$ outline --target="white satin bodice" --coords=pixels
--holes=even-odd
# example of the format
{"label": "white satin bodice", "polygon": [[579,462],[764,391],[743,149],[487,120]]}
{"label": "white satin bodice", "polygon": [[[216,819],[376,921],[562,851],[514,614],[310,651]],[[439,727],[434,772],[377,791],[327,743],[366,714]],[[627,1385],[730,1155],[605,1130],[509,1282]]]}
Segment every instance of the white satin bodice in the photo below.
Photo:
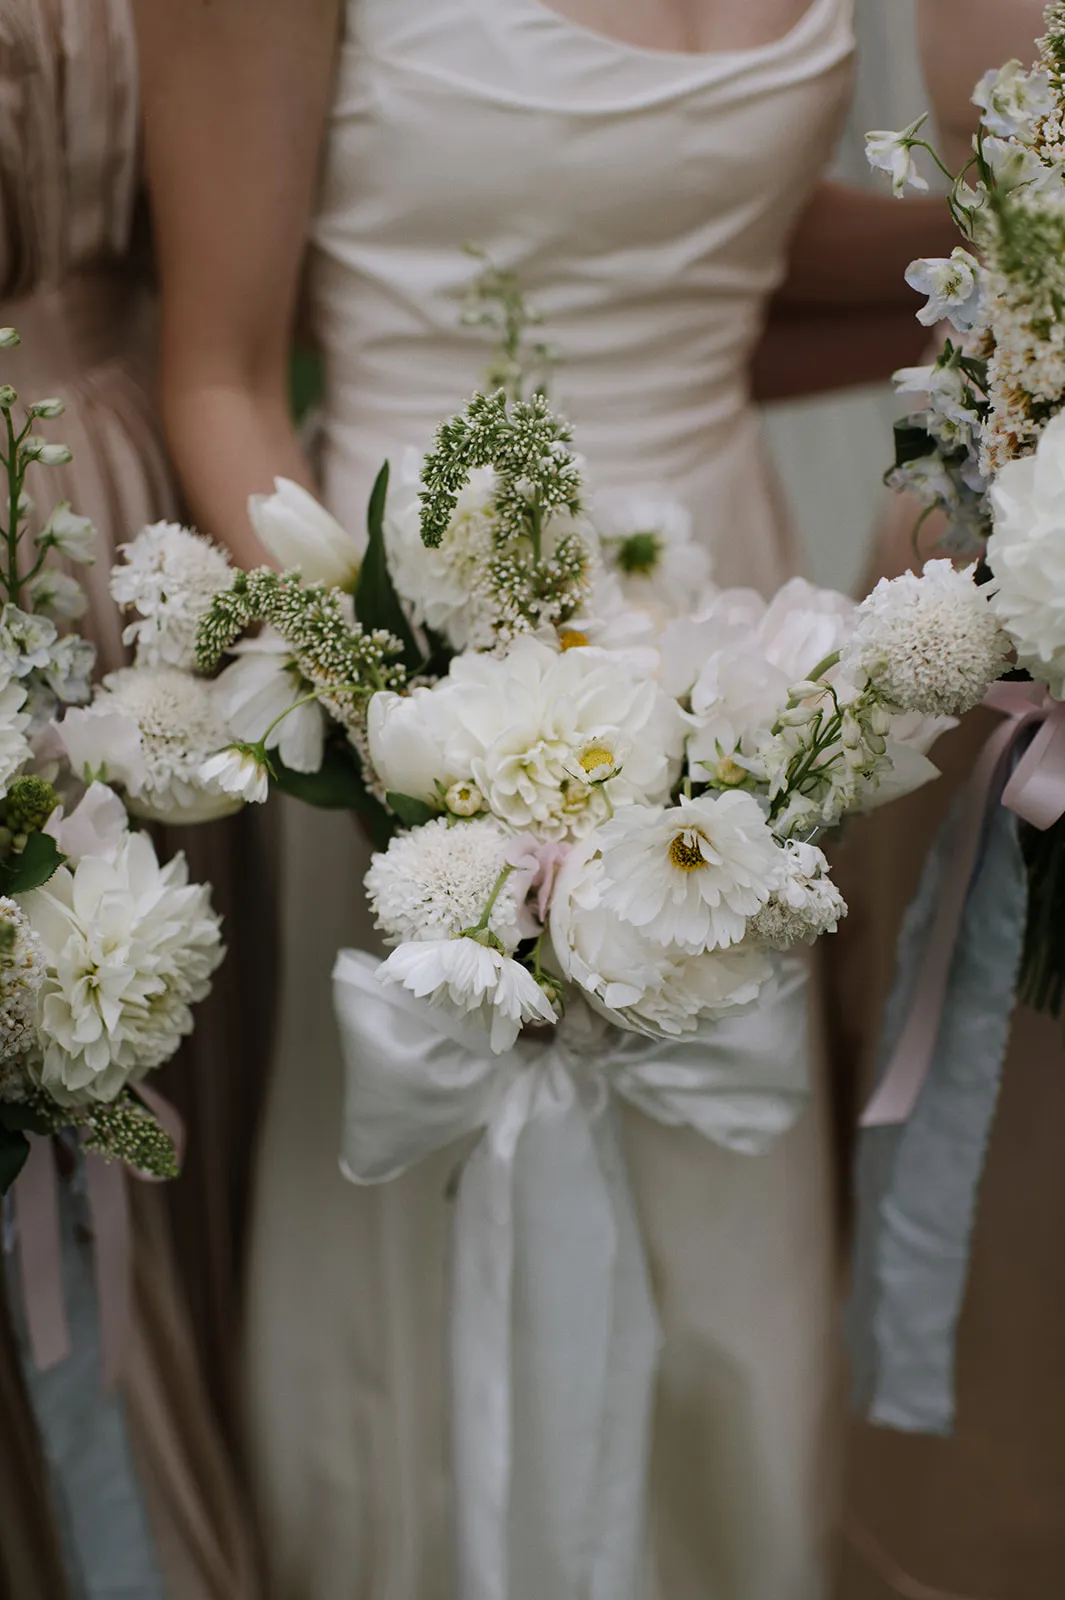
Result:
{"label": "white satin bodice", "polygon": [[553,389],[598,482],[662,487],[691,506],[700,536],[714,547],[719,581],[776,585],[788,561],[749,403],[747,369],[767,299],[783,277],[790,232],[830,153],[846,101],[852,45],[850,0],[816,0],[786,36],[763,47],[702,56],[644,49],[601,36],[530,0],[349,0],[314,236],[310,307],[326,366],[324,486],[332,508],[356,532],[379,461],[407,445],[426,448],[433,428],[478,386],[489,354],[484,331],[460,326],[461,297],[476,269],[462,246],[479,243],[498,266],[513,270],[545,321],[544,335],[562,356]]}

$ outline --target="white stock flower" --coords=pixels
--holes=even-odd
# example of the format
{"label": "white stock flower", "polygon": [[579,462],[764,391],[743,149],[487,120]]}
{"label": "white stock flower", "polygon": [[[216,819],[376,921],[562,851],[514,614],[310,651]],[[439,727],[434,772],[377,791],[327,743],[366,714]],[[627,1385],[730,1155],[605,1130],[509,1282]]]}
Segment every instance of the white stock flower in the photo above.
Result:
{"label": "white stock flower", "polygon": [[751,1004],[772,974],[772,965],[761,952],[746,945],[692,954],[678,946],[658,943],[604,904],[605,871],[596,834],[575,847],[563,865],[555,885],[550,916],[551,943],[563,975],[582,989],[593,1007],[620,1027],[654,1037],[679,1037],[694,1032],[704,1018]]}
{"label": "white stock flower", "polygon": [[[515,837],[491,817],[454,825],[448,818],[440,818],[393,838],[386,851],[375,854],[364,880],[376,925],[391,942],[453,939],[478,924],[509,862]],[[509,952],[535,929],[522,913],[531,875],[512,868],[496,897],[487,926]]]}
{"label": "white stock flower", "polygon": [[771,898],[750,921],[750,937],[756,944],[768,949],[785,951],[800,943],[812,945],[824,934],[834,932],[847,911],[846,903],[831,879],[827,860],[821,850],[809,843],[789,842],[781,852],[785,877]]}
{"label": "white stock flower", "polygon": [[918,191],[928,191],[927,181],[917,173],[912,147],[926,119],[923,115],[903,131],[876,130],[866,133],[865,157],[871,167],[891,173],[894,194],[900,198],[908,185]]}
{"label": "white stock flower", "polygon": [[314,497],[299,485],[285,478],[275,478],[273,495],[251,495],[248,504],[248,513],[256,535],[284,569],[299,569],[306,583],[320,583],[349,590],[354,587],[360,564],[358,547],[355,541]]}
{"label": "white stock flower", "polygon": [[269,772],[254,749],[247,745],[230,745],[210,756],[201,766],[199,772],[200,781],[209,790],[216,789],[235,796],[248,803],[263,803],[269,798]]}
{"label": "white stock flower", "polygon": [[1055,108],[1054,90],[1046,71],[1040,68],[1025,70],[1020,61],[1015,59],[998,68],[988,70],[980,80],[972,96],[973,103],[983,111],[982,121],[988,132],[1001,137],[1030,137],[1038,120],[1050,114]]}
{"label": "white stock flower", "polygon": [[1035,454],[1004,463],[991,486],[994,530],[987,547],[987,558],[994,574],[992,607],[1016,647],[1018,662],[1037,679],[1047,683],[1055,698],[1065,699],[1065,413],[1059,412],[1043,430]]}
{"label": "white stock flower", "polygon": [[74,770],[82,777],[102,776],[125,789],[130,812],[146,819],[178,824],[212,820],[240,809],[240,798],[205,784],[200,774],[206,759],[231,739],[212,683],[171,667],[127,667],[107,676],[89,709],[68,711],[58,727]]}
{"label": "white stock flower", "polygon": [[627,806],[598,831],[604,866],[603,903],[660,945],[676,945],[690,953],[736,945],[744,938],[748,919],[767,901],[780,879],[780,850],[755,799],[748,795],[733,792],[690,800],[684,797],[675,808]]}
{"label": "white stock flower", "polygon": [[975,707],[1005,669],[1010,647],[984,590],[974,582],[974,568],[956,570],[948,559],[927,562],[920,577],[910,572],[891,580],[882,579],[858,609],[855,631],[844,669],[865,674],[886,704],[898,710],[934,716],[957,716]]}
{"label": "white stock flower", "polygon": [[55,568],[46,566],[30,582],[28,588],[34,610],[60,620],[76,620],[84,616],[88,604],[84,589],[74,578]]}
{"label": "white stock flower", "polygon": [[376,973],[381,982],[395,984],[457,1016],[483,1023],[489,1030],[490,1049],[498,1055],[512,1048],[525,1022],[541,1025],[557,1023],[556,1011],[529,971],[509,956],[474,939],[463,937],[407,943],[394,949]]}
{"label": "white stock flower", "polygon": [[[455,657],[446,678],[432,689],[416,689],[410,696],[376,695],[370,705],[368,726],[371,761],[386,788],[429,800],[457,781],[473,781],[493,813],[517,831],[531,829],[543,838],[581,837],[608,815],[612,804],[665,799],[677,773],[683,735],[678,710],[650,678],[632,673],[620,657],[593,649],[558,651],[536,638],[522,636],[503,658],[486,654]],[[606,756],[621,770],[605,783],[587,781]]]}
{"label": "white stock flower", "polygon": [[427,548],[421,540],[421,506],[419,494],[421,457],[409,451],[389,499],[384,527],[389,566],[398,595],[410,603],[415,621],[443,637],[455,651],[488,648],[494,641],[494,608],[483,581],[494,547],[492,498],[496,480],[492,468],[475,469],[459,494],[456,509],[438,547]]}
{"label": "white stock flower", "polygon": [[39,1002],[39,995],[45,972],[42,946],[22,908],[10,898],[0,897],[0,1044],[0,1101],[19,1092],[21,1074],[6,1074],[4,1069],[36,1046]]}
{"label": "white stock flower", "polygon": [[923,326],[931,326],[947,318],[958,332],[971,329],[979,314],[980,300],[979,263],[969,252],[960,247],[955,247],[949,258],[922,258],[911,263],[905,275],[905,282],[917,292],[928,296],[928,302],[917,314],[917,319]]}
{"label": "white stock flower", "polygon": [[169,1060],[193,1026],[190,1006],[208,993],[212,973],[223,957],[219,918],[211,909],[209,887],[188,883],[187,867],[181,854],[160,868],[150,836],[143,832],[127,835],[111,859],[85,855],[75,868],[61,867],[44,887],[23,897],[23,907],[41,943],[47,971],[41,993],[42,1062],[37,1070],[46,1093],[63,1104],[113,1100],[126,1085]]}
{"label": "white stock flower", "polygon": [[662,623],[675,616],[691,614],[710,596],[711,562],[709,551],[694,539],[692,516],[684,506],[657,492],[612,490],[597,493],[590,511],[608,567],[618,575],[625,600]]}
{"label": "white stock flower", "polygon": [[327,716],[319,701],[308,699],[312,686],[303,678],[286,642],[268,627],[259,634],[236,645],[230,653],[236,658],[224,669],[215,682],[220,708],[235,738],[252,744],[265,740],[268,751],[276,749],[284,766],[293,772],[312,773],[319,771],[324,757]]}
{"label": "white stock flower", "polygon": [[172,666],[192,671],[196,663],[196,625],[217,594],[228,587],[233,575],[226,553],[212,541],[182,526],[163,521],[145,527],[133,541],[119,547],[125,563],[112,567],[110,583],[112,596],[122,608],[136,610],[140,617],[125,628],[123,642],[134,645],[138,666]]}
{"label": "white stock flower", "polygon": [[73,512],[68,502],[61,502],[54,507],[39,541],[42,545],[47,543],[62,553],[70,561],[81,564],[92,564],[95,559],[96,530],[90,518]]}

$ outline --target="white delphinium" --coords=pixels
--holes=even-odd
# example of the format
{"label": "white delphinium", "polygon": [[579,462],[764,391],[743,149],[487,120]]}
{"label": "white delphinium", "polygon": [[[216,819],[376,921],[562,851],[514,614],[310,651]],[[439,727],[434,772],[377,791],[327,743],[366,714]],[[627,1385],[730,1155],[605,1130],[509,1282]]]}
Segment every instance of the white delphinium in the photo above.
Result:
{"label": "white delphinium", "polygon": [[891,173],[894,195],[901,198],[908,186],[918,191],[927,191],[928,183],[917,171],[913,153],[914,146],[923,143],[919,135],[927,116],[922,116],[902,131],[876,130],[866,133],[866,159],[871,167]]}
{"label": "white delphinium", "polygon": [[524,1024],[553,1025],[558,1021],[555,1009],[539,984],[525,967],[501,951],[470,936],[405,943],[394,949],[376,973],[382,983],[400,985],[411,993],[463,1019],[482,1023],[488,1030],[491,1050],[498,1055],[512,1048]]}
{"label": "white delphinium", "polygon": [[982,140],[982,154],[994,177],[996,190],[1003,192],[1023,187],[1031,190],[1049,188],[1061,185],[1063,171],[1057,165],[1047,166],[1035,150],[1012,139],[989,137]]}
{"label": "white delphinium", "polygon": [[125,563],[112,568],[110,590],[117,604],[140,615],[124,629],[123,641],[135,647],[137,664],[148,666],[174,666],[191,672],[196,662],[195,648],[197,623],[217,594],[227,588],[233,576],[227,554],[210,540],[186,528],[165,521],[146,526],[133,541],[119,547]]}
{"label": "white delphinium", "polygon": [[223,956],[219,918],[211,908],[208,887],[189,883],[184,856],[178,855],[161,868],[148,834],[127,834],[111,859],[86,856],[75,867],[61,866],[45,886],[23,897],[23,907],[42,946],[46,972],[41,994],[42,1061],[35,1068],[47,1093],[62,1104],[87,1100],[110,1101],[128,1084],[169,1060],[193,1025],[190,1006],[207,995],[211,976]]}
{"label": "white delphinium", "polygon": [[249,517],[260,540],[283,568],[298,569],[307,583],[320,583],[347,590],[353,589],[359,573],[359,549],[354,539],[308,491],[287,478],[275,478],[273,495],[251,495],[248,504]]}
{"label": "white delphinium", "polygon": [[76,773],[88,779],[101,774],[124,788],[131,813],[148,819],[181,824],[211,820],[241,808],[241,798],[204,783],[201,773],[205,761],[231,740],[212,683],[170,666],[125,668],[106,676],[89,709],[68,711],[58,729]]}
{"label": "white delphinium", "polygon": [[728,947],[744,939],[748,920],[764,905],[778,884],[781,872],[780,851],[757,801],[748,795],[733,792],[694,799],[682,798],[675,808],[627,806],[598,831],[604,866],[603,903],[659,944],[677,946],[690,953]]}
{"label": "white delphinium", "polygon": [[255,637],[240,642],[230,653],[237,658],[223,670],[215,682],[220,708],[235,738],[250,743],[264,742],[268,751],[276,749],[284,766],[293,772],[312,773],[319,771],[324,756],[327,716],[319,701],[311,697],[311,686],[302,676],[287,644],[273,629],[265,628]]}
{"label": "white delphinium", "polygon": [[905,282],[917,292],[929,296],[928,302],[917,314],[917,319],[923,326],[931,326],[947,318],[957,331],[966,331],[972,328],[980,312],[980,270],[978,261],[963,247],[955,247],[949,258],[924,258],[911,263],[905,275]]}
{"label": "white delphinium", "polygon": [[33,754],[26,735],[32,720],[25,710],[27,696],[25,687],[15,679],[11,678],[4,666],[0,663],[0,796],[6,794],[9,785]]}
{"label": "white delphinium", "polygon": [[[386,788],[436,803],[439,787],[472,780],[492,812],[516,831],[531,829],[543,838],[582,837],[609,815],[612,805],[665,799],[679,770],[683,731],[677,707],[650,678],[629,671],[621,658],[603,650],[558,650],[534,637],[520,636],[505,657],[472,654],[454,658],[447,677],[431,689],[418,688],[408,697],[379,693],[370,701],[368,729],[371,761]],[[595,781],[606,760],[616,772],[604,782]]]}
{"label": "white delphinium", "polygon": [[573,848],[559,874],[552,899],[550,922],[552,947],[564,976],[581,988],[594,1008],[621,1027],[654,1037],[681,1037],[694,1031],[705,1018],[751,1004],[772,974],[772,966],[762,953],[747,944],[693,954],[678,946],[658,943],[604,903],[605,872],[597,834]]}
{"label": "white delphinium", "polygon": [[948,448],[968,448],[981,425],[977,396],[967,375],[961,365],[962,352],[955,348],[949,355],[932,365],[900,369],[893,374],[894,386],[897,394],[926,394],[929,402],[929,413],[922,418],[930,433]]}
{"label": "white delphinium", "polygon": [[671,617],[689,614],[710,597],[711,560],[709,551],[695,540],[691,513],[677,502],[652,491],[617,491],[597,493],[590,510],[607,566],[618,575],[625,600],[663,623]]}
{"label": "white delphinium", "polygon": [[56,568],[45,566],[29,583],[28,590],[35,611],[61,621],[79,619],[86,613],[88,601],[83,588],[74,578]]}
{"label": "white delphinium", "polygon": [[8,602],[0,612],[0,656],[11,675],[22,678],[34,671],[41,671],[49,665],[58,634],[53,622],[42,615],[26,612]]}
{"label": "white delphinium", "polygon": [[208,790],[218,790],[238,797],[246,803],[263,803],[268,799],[270,774],[256,746],[244,744],[232,744],[208,758],[200,767],[199,779]]}
{"label": "white delphinium", "polygon": [[26,1087],[23,1058],[37,1043],[39,996],[45,973],[42,945],[20,906],[9,898],[3,896],[0,900],[0,1100],[22,1098]]}
{"label": "white delphinium", "polygon": [[751,918],[748,937],[757,945],[767,949],[785,951],[800,943],[812,945],[823,935],[834,932],[847,911],[846,903],[831,879],[827,860],[821,850],[809,843],[789,842],[782,852],[784,879],[767,903]]}
{"label": "white delphinium", "polygon": [[70,561],[80,564],[92,564],[95,559],[96,530],[90,518],[73,512],[68,502],[63,501],[54,507],[37,543],[42,549],[46,546],[56,549]]}
{"label": "white delphinium", "polygon": [[70,705],[86,704],[91,697],[93,673],[96,661],[95,647],[90,642],[76,634],[67,634],[56,640],[51,650],[48,664],[40,673],[40,678],[60,703]]}
{"label": "white delphinium", "polygon": [[957,716],[975,707],[1006,668],[1010,645],[988,600],[987,592],[974,582],[974,568],[956,570],[948,559],[928,562],[920,576],[910,572],[891,580],[882,579],[858,609],[854,635],[844,664],[859,683],[868,678],[888,708],[934,716]]}
{"label": "white delphinium", "polygon": [[454,651],[488,648],[494,641],[494,608],[484,580],[494,551],[495,512],[492,501],[497,477],[491,468],[476,469],[459,493],[455,511],[438,547],[428,549],[421,539],[420,456],[409,451],[387,507],[384,531],[390,571],[398,594],[410,604],[414,619],[445,639]]}
{"label": "white delphinium", "polygon": [[999,68],[987,71],[979,82],[972,96],[973,103],[983,111],[982,122],[987,132],[1004,138],[1030,139],[1037,122],[1055,109],[1056,101],[1054,89],[1047,72],[1041,68],[1025,69],[1020,61],[1014,59]]}
{"label": "white delphinium", "polygon": [[1038,680],[1046,682],[1055,698],[1065,699],[1065,413],[1060,412],[1045,426],[1035,454],[1004,463],[991,488],[995,529],[986,549],[994,575],[992,607],[1016,648],[1018,662]]}
{"label": "white delphinium", "polygon": [[496,819],[484,818],[456,824],[443,817],[394,837],[386,851],[375,854],[364,881],[377,926],[391,943],[456,938],[478,924],[490,903],[487,926],[508,953],[535,930],[524,909],[530,874],[513,869],[510,859],[515,838]]}

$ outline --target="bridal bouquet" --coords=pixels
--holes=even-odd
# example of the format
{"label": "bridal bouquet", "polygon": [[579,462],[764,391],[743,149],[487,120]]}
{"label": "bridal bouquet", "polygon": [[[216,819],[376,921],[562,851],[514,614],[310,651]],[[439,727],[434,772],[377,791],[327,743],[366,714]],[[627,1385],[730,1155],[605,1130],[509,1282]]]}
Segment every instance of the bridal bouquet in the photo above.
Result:
{"label": "bridal bouquet", "polygon": [[[205,996],[224,951],[208,886],[190,883],[182,855],[162,864],[142,820],[197,820],[233,809],[234,800],[200,772],[209,755],[230,738],[210,685],[183,670],[196,619],[169,605],[166,624],[157,626],[153,600],[167,590],[166,552],[184,551],[207,598],[228,575],[227,560],[205,541],[162,524],[141,534],[115,588],[118,599],[136,598],[144,616],[130,627],[138,664],[111,675],[93,696],[94,647],[71,627],[87,608],[82,587],[54,562],[91,563],[95,533],[89,520],[60,502],[33,538],[28,530],[34,508],[25,486],[30,467],[59,468],[71,459],[69,449],[36,431],[63,412],[60,400],[37,400],[17,415],[18,395],[5,385],[0,388],[0,457],[5,483],[0,529],[0,1195],[12,1187],[31,1153],[31,1138],[73,1129],[86,1149],[160,1179],[176,1173],[174,1142],[143,1079],[172,1056],[193,1026],[191,1007]],[[0,351],[19,342],[15,329],[0,330]]]}

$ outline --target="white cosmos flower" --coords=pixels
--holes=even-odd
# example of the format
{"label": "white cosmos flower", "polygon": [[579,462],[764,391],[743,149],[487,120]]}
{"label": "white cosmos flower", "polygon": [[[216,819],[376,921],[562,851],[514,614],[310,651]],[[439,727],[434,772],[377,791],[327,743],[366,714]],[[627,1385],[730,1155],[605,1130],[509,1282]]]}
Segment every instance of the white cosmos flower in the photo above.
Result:
{"label": "white cosmos flower", "polygon": [[561,869],[555,885],[550,916],[551,943],[563,975],[582,989],[593,1007],[618,1026],[654,1037],[680,1037],[695,1031],[706,1016],[719,1015],[753,1003],[774,970],[765,955],[747,944],[693,954],[678,946],[660,944],[604,904],[605,871],[596,834],[573,848]]}
{"label": "white cosmos flower", "polygon": [[151,666],[167,665],[191,671],[196,665],[196,632],[198,623],[217,594],[228,587],[233,575],[227,554],[212,541],[184,527],[163,521],[145,527],[132,542],[119,547],[125,562],[112,567],[110,583],[112,596],[121,607],[138,612],[138,617],[124,629],[123,641],[135,647],[137,665]]}
{"label": "white cosmos flower", "polygon": [[1015,59],[998,68],[987,71],[979,82],[972,96],[973,103],[983,111],[982,121],[987,132],[1004,138],[1030,138],[1036,122],[1051,113],[1055,107],[1055,93],[1048,74],[1041,68],[1025,70],[1020,61]]}
{"label": "white cosmos flower", "polygon": [[987,558],[994,574],[992,606],[1016,648],[1018,662],[1038,680],[1046,682],[1055,698],[1065,698],[1065,412],[1059,412],[1044,429],[1035,454],[1005,463],[990,487],[995,529],[987,545]]}
{"label": "white cosmos flower", "polygon": [[205,783],[200,773],[206,759],[231,739],[220,710],[213,683],[169,667],[131,667],[109,674],[87,710],[68,710],[58,729],[77,775],[90,778],[101,775],[125,789],[130,812],[147,819],[179,824],[211,820],[240,809],[240,798]]}
{"label": "white cosmos flower", "polygon": [[557,1023],[556,1011],[529,971],[507,955],[469,937],[407,943],[395,948],[376,973],[381,982],[399,984],[410,992],[461,1017],[472,1017],[488,1026],[491,1050],[498,1055],[512,1048],[525,1022],[541,1025]]}
{"label": "white cosmos flower", "polygon": [[355,541],[309,492],[287,478],[274,478],[274,494],[250,496],[247,511],[256,535],[283,568],[299,570],[307,583],[317,582],[349,590],[353,588],[359,572],[359,551]]}
{"label": "white cosmos flower", "polygon": [[673,808],[627,806],[598,831],[604,866],[603,903],[661,945],[675,945],[692,954],[737,944],[745,937],[748,920],[766,903],[781,879],[780,850],[756,801],[749,795],[733,792],[691,800],[684,798]]}
{"label": "white cosmos flower", "polygon": [[283,765],[293,772],[314,773],[320,769],[324,754],[327,717],[319,701],[307,699],[312,687],[303,679],[287,644],[274,630],[268,628],[235,646],[230,653],[237,658],[223,670],[215,682],[220,708],[235,738],[254,744],[265,739],[267,750],[277,750]]}
{"label": "white cosmos flower", "polygon": [[931,326],[947,318],[957,331],[966,331],[972,328],[979,314],[980,304],[979,262],[962,247],[955,247],[949,258],[924,258],[911,263],[905,275],[905,282],[917,292],[929,296],[928,302],[917,314],[917,319],[923,326]]}
{"label": "white cosmos flower", "polygon": [[42,947],[46,973],[41,993],[42,1060],[38,1076],[48,1095],[64,1104],[112,1100],[124,1087],[169,1059],[192,1028],[191,1005],[204,997],[223,954],[219,919],[211,908],[208,887],[189,883],[183,855],[160,867],[148,833],[127,834],[111,859],[85,855],[75,868],[61,867],[43,888],[19,898]]}
{"label": "white cosmos flower", "polygon": [[[683,733],[677,708],[650,678],[626,670],[626,662],[609,652],[587,649],[560,651],[534,637],[522,636],[504,657],[471,654],[454,658],[447,677],[432,689],[417,689],[408,697],[378,694],[369,705],[369,744],[372,763],[387,788],[428,800],[457,781],[473,781],[493,813],[516,831],[530,829],[545,838],[580,837],[608,815],[612,804],[665,799],[677,774]],[[582,780],[607,758],[621,770],[604,784]]]}
{"label": "white cosmos flower", "polygon": [[754,943],[768,949],[785,951],[800,943],[812,945],[824,934],[834,932],[847,911],[846,904],[830,877],[828,861],[821,850],[808,842],[791,842],[782,850],[783,880],[771,898],[751,920],[749,934]]}
{"label": "white cosmos flower", "polygon": [[[364,881],[376,922],[391,942],[453,939],[478,924],[509,863],[515,839],[496,819],[486,818],[455,824],[448,818],[440,818],[393,838],[386,851],[375,854]],[[536,929],[525,908],[532,872],[512,869],[497,894],[487,926],[509,952]]]}
{"label": "white cosmos flower", "polygon": [[694,539],[692,516],[685,507],[655,490],[599,492],[589,511],[597,531],[607,566],[618,576],[626,603],[646,612],[660,624],[675,616],[691,614],[709,597],[711,586],[711,558],[708,550]]}
{"label": "white cosmos flower", "polygon": [[420,455],[409,450],[389,498],[384,527],[389,566],[398,595],[410,603],[415,621],[443,637],[455,651],[486,648],[494,642],[494,610],[483,580],[494,549],[494,512],[492,501],[497,477],[491,468],[476,469],[459,493],[457,507],[438,547],[426,548],[421,539]]}
{"label": "white cosmos flower", "polygon": [[926,119],[923,115],[903,131],[876,130],[866,134],[866,159],[872,168],[889,172],[892,178],[893,193],[900,198],[908,185],[918,191],[928,191],[927,181],[917,173],[912,147]]}
{"label": "white cosmos flower", "polygon": [[231,745],[209,757],[200,767],[199,778],[207,789],[218,789],[249,803],[263,803],[269,798],[269,772],[252,745]]}

